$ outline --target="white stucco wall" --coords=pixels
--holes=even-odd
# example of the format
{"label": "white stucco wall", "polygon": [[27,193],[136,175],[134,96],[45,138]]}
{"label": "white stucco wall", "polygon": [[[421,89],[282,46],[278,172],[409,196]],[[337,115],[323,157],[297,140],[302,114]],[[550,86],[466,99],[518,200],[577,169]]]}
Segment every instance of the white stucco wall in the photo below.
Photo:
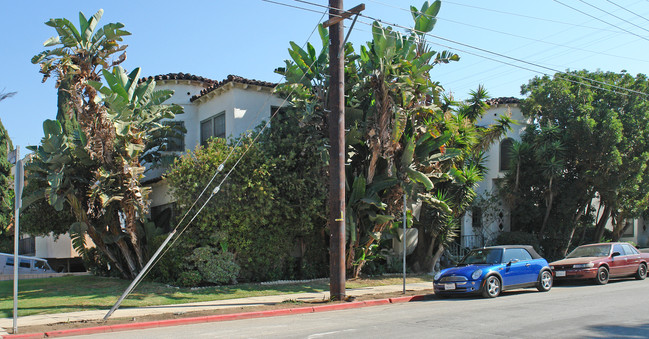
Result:
{"label": "white stucco wall", "polygon": [[233,98],[234,108],[232,123],[232,129],[228,131],[229,135],[233,135],[237,136],[252,130],[259,125],[263,120],[267,122],[271,114],[271,106],[281,106],[283,101],[267,91],[261,91],[235,88],[232,90]]}
{"label": "white stucco wall", "polygon": [[[468,239],[472,236],[484,236],[485,242],[496,236],[501,230],[500,225],[503,225],[502,231],[508,231],[511,229],[509,212],[503,204],[501,214],[497,211],[491,211],[491,216],[483,215],[483,227],[475,230],[472,226],[472,213],[469,209],[462,220],[461,228],[462,246],[467,247],[473,247],[475,246],[472,242],[476,239]],[[526,125],[526,120],[523,116],[517,104],[499,104],[491,107],[477,123],[481,126],[488,126],[494,124],[501,115],[508,115],[518,123],[511,126],[512,130],[507,133],[506,137],[519,141]],[[504,172],[500,170],[500,142],[492,144],[486,152],[486,162],[487,172],[476,190],[478,194],[484,197],[495,192],[496,187],[495,182],[504,176]]]}
{"label": "white stucco wall", "polygon": [[151,184],[152,191],[148,198],[151,200],[151,206],[157,206],[167,204],[173,202],[172,196],[171,196],[168,183],[165,181],[158,181],[158,182]]}
{"label": "white stucco wall", "polygon": [[173,96],[164,103],[169,104],[177,104],[183,107],[184,113],[176,116],[175,121],[183,121],[187,132],[185,136],[185,149],[192,150],[199,144],[200,132],[200,128],[195,128],[195,126],[199,126],[200,122],[199,118],[198,109],[195,104],[190,101],[191,96],[200,94],[200,92],[204,87],[204,83],[199,82],[179,81],[159,81],[156,89],[164,89],[173,90],[174,92]]}
{"label": "white stucco wall", "polygon": [[[270,88],[231,82],[204,95],[200,98],[192,102],[189,98],[200,93],[203,88],[202,83],[195,82],[170,80],[159,82],[157,88],[174,90],[174,95],[165,103],[174,103],[183,106],[185,113],[176,116],[175,120],[184,122],[187,132],[185,136],[185,149],[190,152],[200,145],[200,126],[201,122],[225,111],[226,125],[226,137],[237,137],[247,131],[253,130],[263,121],[268,121],[271,113],[271,106],[282,106],[283,100],[276,97],[271,93]],[[166,183],[160,181],[152,184],[151,207],[171,203],[172,199],[168,192],[169,188]],[[147,179],[159,178],[165,170],[161,168],[147,172]]]}
{"label": "white stucco wall", "polygon": [[[494,124],[499,117],[503,115],[509,115],[518,123],[512,126],[512,130],[508,132],[506,137],[519,141],[526,125],[526,120],[523,116],[517,104],[504,104],[489,109],[478,123],[481,126],[486,126]],[[494,188],[494,179],[503,178],[504,172],[500,171],[500,142],[492,144],[486,153],[487,157],[487,161],[486,165],[488,169],[484,179],[480,184],[478,190],[479,195],[485,192],[492,192]]]}
{"label": "white stucco wall", "polygon": [[[51,234],[45,237],[41,236],[35,237],[35,254],[34,256],[42,258],[74,258],[79,257],[78,252],[73,248],[70,235],[66,233],[57,238]],[[94,244],[88,235],[85,236],[86,247],[94,247]]]}

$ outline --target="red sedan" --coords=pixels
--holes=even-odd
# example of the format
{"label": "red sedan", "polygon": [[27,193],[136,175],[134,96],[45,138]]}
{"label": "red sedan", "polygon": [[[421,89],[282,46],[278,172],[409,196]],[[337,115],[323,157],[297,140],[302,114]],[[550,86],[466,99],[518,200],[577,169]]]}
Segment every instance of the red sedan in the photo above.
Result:
{"label": "red sedan", "polygon": [[550,263],[550,266],[554,273],[555,279],[559,280],[568,279],[592,279],[598,284],[602,285],[607,283],[609,278],[626,277],[635,276],[636,279],[643,280],[647,275],[647,267],[649,260],[649,253],[641,253],[633,246],[627,243],[600,243],[579,246],[574,250],[564,259]]}

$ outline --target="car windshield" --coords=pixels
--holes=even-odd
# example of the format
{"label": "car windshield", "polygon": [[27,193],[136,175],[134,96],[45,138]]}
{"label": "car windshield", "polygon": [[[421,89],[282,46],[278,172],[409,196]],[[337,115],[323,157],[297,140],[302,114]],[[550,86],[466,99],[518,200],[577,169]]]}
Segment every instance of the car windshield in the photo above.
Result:
{"label": "car windshield", "polygon": [[496,264],[501,263],[502,253],[502,249],[474,249],[465,256],[459,263],[459,265],[484,264]]}
{"label": "car windshield", "polygon": [[611,247],[611,245],[595,245],[591,246],[582,246],[577,248],[570,253],[566,258],[592,257],[605,257],[609,255]]}

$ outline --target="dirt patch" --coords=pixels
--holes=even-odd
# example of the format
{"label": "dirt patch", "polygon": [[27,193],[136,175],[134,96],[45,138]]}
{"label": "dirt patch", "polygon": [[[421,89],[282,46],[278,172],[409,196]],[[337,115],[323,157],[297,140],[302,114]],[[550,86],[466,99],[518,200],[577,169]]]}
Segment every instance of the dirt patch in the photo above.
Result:
{"label": "dirt patch", "polygon": [[[67,322],[43,325],[23,326],[18,328],[18,334],[42,333],[52,331],[124,324],[149,322],[173,319],[179,319],[206,316],[273,310],[325,305],[340,303],[344,303],[347,301],[330,301],[324,300],[303,302],[301,301],[291,300],[271,305],[235,307],[210,311],[202,311],[175,313],[160,314],[125,318],[111,318],[106,321],[102,320]],[[349,301],[362,301],[402,297],[405,296],[424,295],[432,297],[433,293],[432,289],[428,290],[406,291],[406,293],[398,292],[375,294],[370,294],[354,296],[348,296]],[[11,328],[4,328],[9,333],[13,332]]]}

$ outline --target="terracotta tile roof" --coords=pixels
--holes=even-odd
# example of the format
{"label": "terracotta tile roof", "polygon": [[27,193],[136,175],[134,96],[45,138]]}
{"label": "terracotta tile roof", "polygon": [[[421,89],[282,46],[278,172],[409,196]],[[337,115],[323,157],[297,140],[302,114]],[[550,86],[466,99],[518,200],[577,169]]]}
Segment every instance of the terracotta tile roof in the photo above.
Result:
{"label": "terracotta tile roof", "polygon": [[203,82],[209,85],[215,83],[215,81],[201,76],[193,75],[189,73],[179,73],[170,73],[162,75],[158,75],[140,78],[139,82],[143,82],[152,79],[156,81],[173,80],[190,80]]}
{"label": "terracotta tile roof", "polygon": [[485,103],[486,103],[491,106],[501,104],[516,104],[520,102],[520,99],[513,97],[499,97],[497,98],[492,98],[485,101]]}
{"label": "terracotta tile roof", "polygon": [[215,82],[210,86],[202,90],[199,95],[194,95],[190,100],[192,102],[209,93],[231,82],[235,83],[246,84],[257,86],[268,87],[276,87],[278,83],[274,83],[253,79],[249,79],[234,75],[228,75],[227,78],[219,82]]}

